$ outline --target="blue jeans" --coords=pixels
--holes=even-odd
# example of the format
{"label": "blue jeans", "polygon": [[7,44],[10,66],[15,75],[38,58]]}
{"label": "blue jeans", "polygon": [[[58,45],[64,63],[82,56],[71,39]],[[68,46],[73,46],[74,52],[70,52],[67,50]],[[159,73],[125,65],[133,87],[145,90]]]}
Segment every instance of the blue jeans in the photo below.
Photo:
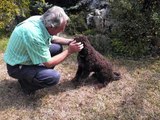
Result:
{"label": "blue jeans", "polygon": [[[57,84],[59,81],[60,77],[60,73],[57,71],[53,69],[45,67],[46,66],[38,65],[18,65],[12,66],[8,64],[7,65],[8,74],[12,77],[18,79],[19,84],[20,82],[21,87],[25,93],[29,94],[39,89],[40,89]],[[61,45],[57,44],[54,44],[50,45],[50,50],[51,56],[57,55],[57,54],[61,53],[63,49]]]}

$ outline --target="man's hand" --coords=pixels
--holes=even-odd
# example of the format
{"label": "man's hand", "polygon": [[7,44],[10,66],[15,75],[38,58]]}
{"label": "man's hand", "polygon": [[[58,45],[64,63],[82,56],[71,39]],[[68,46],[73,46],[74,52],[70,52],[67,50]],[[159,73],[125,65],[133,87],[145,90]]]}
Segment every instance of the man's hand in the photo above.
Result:
{"label": "man's hand", "polygon": [[76,42],[75,40],[71,42],[70,43],[68,49],[68,50],[70,54],[81,51],[83,48],[84,47],[82,43],[80,42]]}
{"label": "man's hand", "polygon": [[76,42],[75,40],[73,41],[69,44],[68,49],[65,50],[59,54],[58,54],[54,56],[47,62],[43,63],[46,67],[50,68],[60,63],[66,59],[64,58],[66,58],[73,53],[81,51],[83,48],[83,44],[79,42]]}
{"label": "man's hand", "polygon": [[68,42],[67,43],[68,45],[75,40],[73,39],[67,39]]}

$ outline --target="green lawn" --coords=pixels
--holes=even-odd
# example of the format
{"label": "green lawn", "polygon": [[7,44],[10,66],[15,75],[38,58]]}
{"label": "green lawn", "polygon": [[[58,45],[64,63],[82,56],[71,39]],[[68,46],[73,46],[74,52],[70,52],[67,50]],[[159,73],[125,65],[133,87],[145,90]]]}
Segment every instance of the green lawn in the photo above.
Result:
{"label": "green lawn", "polygon": [[0,39],[0,53],[4,52],[6,48],[8,41],[9,38],[5,36],[1,36]]}

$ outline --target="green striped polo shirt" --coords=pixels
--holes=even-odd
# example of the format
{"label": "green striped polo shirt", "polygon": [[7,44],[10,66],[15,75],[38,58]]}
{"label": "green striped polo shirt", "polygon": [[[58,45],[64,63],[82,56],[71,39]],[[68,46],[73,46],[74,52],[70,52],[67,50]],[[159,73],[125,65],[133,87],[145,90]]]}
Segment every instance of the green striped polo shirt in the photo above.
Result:
{"label": "green striped polo shirt", "polygon": [[4,61],[8,64],[12,65],[12,66],[17,64],[28,65],[34,65],[43,63],[48,61],[52,58],[51,57],[49,50],[49,45],[51,40],[51,36],[48,32],[41,20],[40,17],[42,16],[33,16],[31,17],[17,25],[12,33],[7,46],[6,50],[4,54]]}

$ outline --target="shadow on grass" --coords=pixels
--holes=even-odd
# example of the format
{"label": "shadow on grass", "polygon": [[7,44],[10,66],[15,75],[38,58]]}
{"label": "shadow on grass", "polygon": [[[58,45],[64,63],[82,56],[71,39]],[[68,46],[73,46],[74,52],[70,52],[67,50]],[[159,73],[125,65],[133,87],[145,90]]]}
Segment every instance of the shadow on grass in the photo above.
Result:
{"label": "shadow on grass", "polygon": [[[66,79],[62,81],[62,82],[57,85],[49,87],[50,88],[46,88],[36,91],[37,92],[33,95],[27,95],[23,93],[19,84],[17,80],[11,79],[6,79],[4,80],[0,80],[0,111],[4,111],[5,109],[9,109],[13,108],[18,109],[27,109],[32,110],[36,109],[36,108],[41,106],[41,101],[45,95],[46,96],[48,94],[55,96],[62,92],[70,91],[76,89],[78,89],[78,87],[75,87],[75,86],[71,80]],[[92,81],[84,84],[82,85],[93,85],[93,83]]]}
{"label": "shadow on grass", "polygon": [[91,77],[87,79],[84,79],[82,83],[75,84],[71,79],[63,79],[62,82],[55,86],[53,86],[47,89],[48,93],[53,95],[57,95],[59,93],[70,91],[79,89],[80,87],[87,86],[91,86],[96,87],[97,84],[98,86],[98,81],[92,77]]}
{"label": "shadow on grass", "polygon": [[[31,109],[35,109],[37,107],[41,106],[41,101],[44,96],[48,94],[54,95],[55,96],[62,92],[70,91],[71,90],[78,89],[78,87],[75,87],[75,86],[71,80],[66,79],[62,81],[62,82],[57,85],[49,87],[50,88],[46,88],[36,91],[37,92],[33,95],[27,95],[23,93],[21,88],[17,80],[10,79],[6,79],[4,80],[0,80],[1,81],[0,84],[0,111],[3,111],[5,109],[9,109],[13,107],[13,108],[20,109],[25,108]],[[86,83],[84,84],[86,85],[91,85],[94,83],[91,81]]]}
{"label": "shadow on grass", "polygon": [[39,94],[32,95],[30,96],[26,95],[23,93],[19,84],[17,81],[18,80],[6,79],[4,80],[0,80],[0,111],[2,111],[6,109],[12,109],[10,108],[21,109],[25,108],[30,109],[35,109],[38,105],[39,107],[41,103],[40,98],[41,98],[45,95]]}
{"label": "shadow on grass", "polygon": [[75,88],[75,87],[70,80],[66,79],[64,80],[63,78],[62,83],[61,81],[58,85],[52,86],[50,87],[45,89],[45,93],[46,91],[47,93],[52,95],[56,95],[60,93],[72,90],[76,89]]}

